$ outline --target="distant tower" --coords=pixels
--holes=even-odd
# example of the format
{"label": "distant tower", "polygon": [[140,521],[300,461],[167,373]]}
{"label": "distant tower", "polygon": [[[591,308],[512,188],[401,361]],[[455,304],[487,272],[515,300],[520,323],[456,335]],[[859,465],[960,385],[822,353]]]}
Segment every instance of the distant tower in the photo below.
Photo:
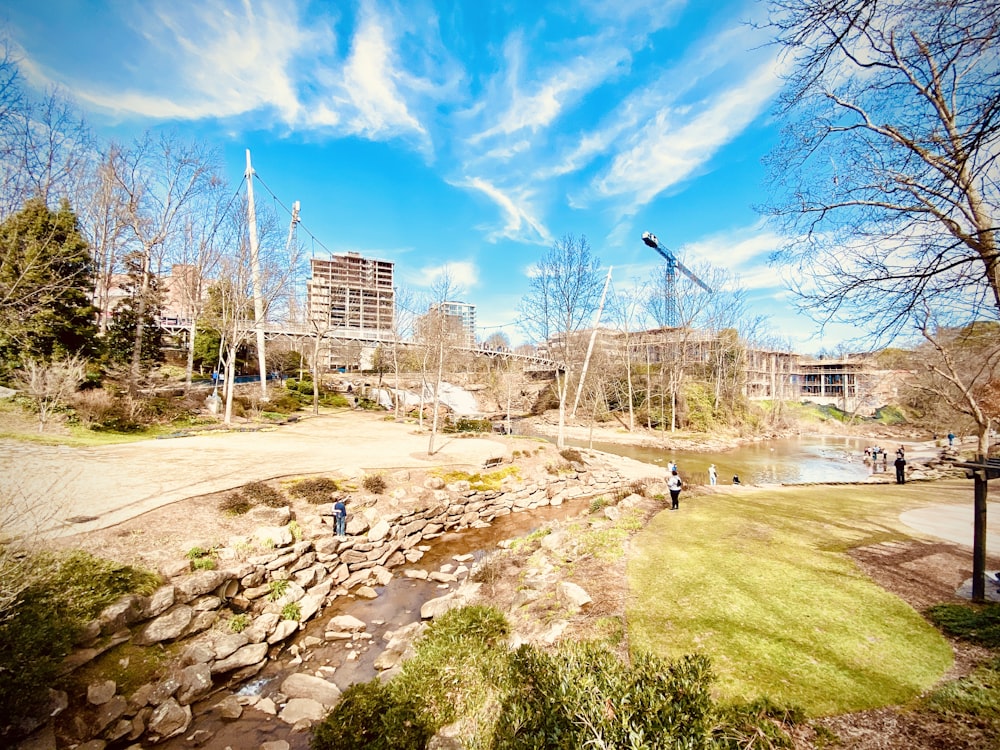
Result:
{"label": "distant tower", "polygon": [[387,261],[362,257],[359,253],[350,253],[331,256],[328,260],[313,258],[311,262],[311,278],[307,283],[309,320],[325,327],[363,331],[373,340],[391,336],[394,322],[394,292],[393,279],[394,263]]}
{"label": "distant tower", "polygon": [[455,318],[459,321],[465,337],[464,345],[471,347],[476,344],[476,308],[474,304],[456,301],[446,301],[440,303],[432,304],[429,309],[433,312],[440,311],[447,315]]}

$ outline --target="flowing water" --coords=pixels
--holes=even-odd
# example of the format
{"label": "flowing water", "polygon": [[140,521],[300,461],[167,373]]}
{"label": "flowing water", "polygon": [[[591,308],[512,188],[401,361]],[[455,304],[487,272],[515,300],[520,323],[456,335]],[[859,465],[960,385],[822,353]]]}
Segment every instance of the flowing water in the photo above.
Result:
{"label": "flowing water", "polygon": [[[844,437],[812,436],[770,440],[716,452],[694,452],[593,442],[592,448],[662,466],[673,460],[688,483],[706,483],[709,464],[716,464],[720,484],[730,484],[737,474],[743,484],[795,484],[863,481],[874,472],[893,471],[891,460],[884,470],[880,461],[873,466],[864,460],[864,448],[870,441]],[[387,586],[376,589],[379,597],[368,602],[351,596],[339,598],[295,638],[300,644],[307,635],[323,639],[326,622],[334,615],[350,614],[367,623],[371,646],[356,642],[352,648],[345,642],[324,642],[307,650],[304,663],[290,663],[287,651],[256,678],[239,688],[238,693],[268,696],[293,670],[316,674],[320,667],[333,668],[325,675],[343,689],[356,682],[367,681],[377,674],[373,662],[384,646],[383,635],[419,620],[421,604],[451,591],[457,586],[404,577],[400,569]],[[525,535],[551,519],[565,519],[586,509],[586,500],[498,517],[490,527],[448,533],[433,541],[421,561],[408,567],[432,571],[454,562],[453,557],[470,554],[477,558],[496,548],[500,541]],[[257,747],[264,741],[286,739],[293,750],[306,750],[310,733],[293,733],[285,722],[249,708],[238,721],[224,721],[209,709],[221,696],[215,695],[195,707],[196,720],[184,735],[159,745],[166,750],[180,750],[192,746],[183,738],[200,729],[214,733],[207,747]],[[588,441],[567,441],[578,447],[592,447]],[[884,445],[891,454],[896,446]]]}
{"label": "flowing water", "polygon": [[[594,442],[592,448],[662,466],[672,461],[677,464],[681,476],[689,483],[708,484],[708,465],[716,464],[719,484],[731,484],[735,475],[744,484],[795,484],[852,482],[863,481],[874,473],[893,472],[892,459],[884,467],[881,459],[875,466],[864,460],[864,448],[872,442],[868,439],[826,436],[802,436],[761,441],[722,451],[706,452],[685,451]],[[591,447],[589,441],[566,441],[578,447]],[[893,454],[896,446],[885,443],[884,448]]]}

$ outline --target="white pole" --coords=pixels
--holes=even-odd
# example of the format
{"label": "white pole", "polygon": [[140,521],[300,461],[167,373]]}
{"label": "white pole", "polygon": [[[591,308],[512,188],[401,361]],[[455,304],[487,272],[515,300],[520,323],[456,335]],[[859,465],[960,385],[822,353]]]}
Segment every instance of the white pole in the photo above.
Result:
{"label": "white pole", "polygon": [[574,418],[581,395],[594,345],[601,316],[605,302],[606,295],[611,278],[613,267],[609,267],[609,269],[603,289],[598,309],[596,313],[594,324],[578,386],[572,411],[569,417]]}
{"label": "white pole", "polygon": [[246,172],[248,207],[248,222],[253,290],[256,338],[261,389],[261,398],[265,403],[268,399],[266,378],[267,376],[265,346],[265,335],[263,327],[264,307],[262,292],[258,237],[253,188],[253,174],[250,150],[246,149]]}

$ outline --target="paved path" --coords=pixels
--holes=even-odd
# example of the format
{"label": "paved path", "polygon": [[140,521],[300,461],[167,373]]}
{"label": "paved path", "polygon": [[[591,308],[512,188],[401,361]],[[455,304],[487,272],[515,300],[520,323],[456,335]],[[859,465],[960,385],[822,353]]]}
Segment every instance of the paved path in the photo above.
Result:
{"label": "paved path", "polygon": [[34,527],[43,535],[56,536],[104,528],[177,500],[235,488],[245,483],[282,476],[328,472],[351,475],[370,470],[455,465],[479,468],[487,457],[504,455],[506,447],[500,440],[437,435],[434,456],[427,457],[428,433],[418,433],[414,425],[386,422],[384,416],[353,413],[316,416],[269,432],[218,432],[173,439],[152,440],[104,447],[79,448],[43,446],[0,439],[0,487],[13,491],[16,504],[12,515],[0,509],[0,526],[4,535],[25,533]]}
{"label": "paved path", "polygon": [[[963,504],[938,504],[903,512],[900,517],[903,524],[915,530],[927,535],[972,548],[974,532],[973,506],[971,500]],[[1000,502],[987,502],[987,555],[1000,557]]]}

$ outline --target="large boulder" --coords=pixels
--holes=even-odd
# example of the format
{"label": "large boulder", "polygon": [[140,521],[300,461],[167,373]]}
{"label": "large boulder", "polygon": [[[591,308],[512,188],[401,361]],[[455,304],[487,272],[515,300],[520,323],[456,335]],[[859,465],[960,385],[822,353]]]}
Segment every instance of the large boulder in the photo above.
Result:
{"label": "large boulder", "polygon": [[279,718],[289,724],[295,725],[304,720],[311,722],[321,721],[325,716],[328,710],[318,701],[307,698],[291,698],[279,714]]}
{"label": "large boulder", "polygon": [[190,624],[194,615],[193,609],[186,605],[178,605],[150,622],[139,633],[134,640],[136,645],[145,646],[174,639],[184,633]]}
{"label": "large boulder", "polygon": [[180,674],[180,686],[176,695],[177,702],[182,706],[190,704],[209,693],[213,686],[211,670],[207,663],[197,663],[184,668]]}
{"label": "large boulder", "polygon": [[250,666],[262,662],[267,657],[268,645],[265,641],[260,643],[254,643],[241,647],[228,658],[216,661],[211,667],[212,674],[216,674]]}
{"label": "large boulder", "polygon": [[155,708],[150,717],[147,727],[149,738],[154,742],[159,742],[183,733],[191,723],[192,713],[190,706],[180,706],[177,701],[171,698]]}
{"label": "large boulder", "polygon": [[334,684],[320,677],[299,673],[292,673],[281,683],[280,692],[289,698],[307,698],[317,701],[327,708],[331,708],[339,702],[341,695],[340,689]]}

